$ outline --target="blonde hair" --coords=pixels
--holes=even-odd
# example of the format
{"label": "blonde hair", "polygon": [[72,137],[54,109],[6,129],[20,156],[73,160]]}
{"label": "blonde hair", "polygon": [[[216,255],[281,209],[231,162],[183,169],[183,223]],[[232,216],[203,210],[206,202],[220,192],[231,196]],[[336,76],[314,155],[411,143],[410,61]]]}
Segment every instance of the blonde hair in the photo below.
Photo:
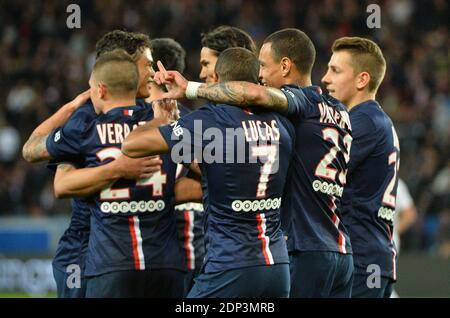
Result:
{"label": "blonde hair", "polygon": [[369,82],[369,90],[371,93],[377,91],[384,77],[386,69],[386,62],[380,47],[374,42],[368,39],[359,37],[343,37],[338,39],[333,43],[332,50],[333,52],[344,51],[348,51],[352,56],[352,63],[354,68],[357,73],[365,72],[369,73],[371,78]]}
{"label": "blonde hair", "polygon": [[135,95],[137,91],[139,80],[139,73],[136,64],[131,56],[123,49],[116,49],[112,51],[104,53],[98,58],[93,68],[92,75],[95,81],[101,82],[105,84],[109,90],[110,94],[114,96]]}

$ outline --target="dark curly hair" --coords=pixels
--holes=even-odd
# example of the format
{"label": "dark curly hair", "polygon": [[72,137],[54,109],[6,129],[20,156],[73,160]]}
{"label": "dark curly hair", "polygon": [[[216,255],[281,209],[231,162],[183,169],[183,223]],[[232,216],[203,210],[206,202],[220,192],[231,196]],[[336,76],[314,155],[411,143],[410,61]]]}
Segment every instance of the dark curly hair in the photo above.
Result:
{"label": "dark curly hair", "polygon": [[186,52],[180,44],[171,38],[157,38],[150,41],[152,54],[154,61],[160,60],[167,69],[175,70],[183,74],[185,67],[185,62]]}
{"label": "dark curly hair", "polygon": [[150,38],[146,35],[142,33],[134,32],[130,32],[119,30],[114,30],[104,35],[96,44],[96,59],[104,53],[112,51],[116,49],[122,49],[132,56],[133,59],[136,60],[145,48],[150,48]]}
{"label": "dark curly hair", "polygon": [[203,47],[206,47],[214,51],[219,55],[223,50],[233,47],[240,47],[245,48],[255,54],[257,50],[255,43],[251,37],[248,33],[236,27],[228,26],[220,26],[206,33],[201,33],[201,43]]}

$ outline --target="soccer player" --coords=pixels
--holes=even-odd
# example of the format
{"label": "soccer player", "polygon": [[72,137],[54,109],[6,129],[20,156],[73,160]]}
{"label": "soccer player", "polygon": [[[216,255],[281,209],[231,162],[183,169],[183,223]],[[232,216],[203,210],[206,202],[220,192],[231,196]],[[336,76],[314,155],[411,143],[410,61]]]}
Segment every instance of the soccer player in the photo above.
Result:
{"label": "soccer player", "polygon": [[229,26],[223,25],[225,26],[220,26],[206,33],[201,33],[201,42],[202,48],[200,54],[200,59],[201,71],[199,76],[201,80],[209,84],[218,82],[217,75],[215,71],[215,67],[219,54],[227,48],[238,47],[245,48],[256,54],[256,46],[253,40],[249,34],[243,30],[236,27]]}
{"label": "soccer player", "polygon": [[353,264],[351,245],[346,229],[340,220],[340,202],[346,181],[346,174],[352,140],[349,116],[344,105],[333,98],[323,95],[319,86],[311,86],[311,72],[315,58],[315,48],[308,36],[298,29],[284,29],[267,36],[260,51],[260,79],[267,87],[245,82],[225,82],[211,85],[189,82],[176,72],[161,71],[156,73],[154,78],[159,83],[171,84],[171,90],[164,96],[174,98],[179,98],[185,95],[191,98],[201,97],[215,102],[232,104],[244,107],[250,106],[276,110],[287,115],[295,127],[296,134],[295,146],[282,207],[282,225],[287,237],[287,245],[290,255],[291,277],[291,297],[350,297],[352,284]]}
{"label": "soccer player", "polygon": [[[203,218],[204,210],[202,204],[197,202],[187,202],[175,206],[179,242],[184,252],[185,258],[186,275],[184,282],[184,297],[193,286],[194,278],[199,272],[202,265],[205,254],[203,226]],[[154,60],[159,60],[170,69],[183,73],[185,68],[185,58],[186,52],[180,44],[171,38],[155,38],[150,41],[152,54]],[[202,196],[200,183],[185,177],[188,173],[187,169],[180,164],[177,170],[177,180],[176,187],[180,186],[181,177],[185,182],[189,182],[191,193],[195,188],[199,196],[200,201]],[[150,103],[151,101],[161,99],[164,92],[162,88],[151,80],[150,85],[150,97],[145,100]],[[178,108],[182,117],[188,114],[189,110],[178,102]],[[187,192],[183,189],[183,193]]]}
{"label": "soccer player", "polygon": [[[293,144],[293,127],[286,119],[276,113],[266,112],[254,112],[223,104],[209,105],[182,118],[172,125],[153,129],[150,124],[142,127],[131,133],[125,141],[122,150],[125,154],[135,157],[172,151],[172,157],[176,156],[176,148],[183,147],[183,161],[188,163],[192,161],[192,155],[197,160],[201,169],[204,194],[206,255],[203,267],[187,297],[287,297],[289,293],[289,261],[284,238],[280,226],[280,206]],[[217,78],[221,81],[236,79],[257,83],[259,64],[254,54],[243,48],[230,48],[221,53],[216,65]],[[213,138],[213,145],[207,143]]]}
{"label": "soccer player", "polygon": [[[86,282],[84,278],[85,256],[87,250],[89,235],[89,228],[90,212],[84,198],[74,198],[72,202],[72,217],[69,227],[61,238],[52,265],[57,288],[58,297],[84,297]],[[94,193],[110,183],[114,177],[135,178],[159,170],[160,160],[153,160],[131,161],[125,155],[110,163],[96,168],[92,168],[87,175],[81,176],[74,169],[78,166],[72,162],[70,172],[65,171],[73,175],[72,182],[60,183],[55,183],[55,193],[57,197],[84,196]],[[65,105],[56,113],[36,128],[23,148],[24,157],[27,161],[34,162],[55,159],[69,162],[71,158],[58,158],[56,154],[49,154],[46,145],[47,137],[52,130],[64,124],[76,110],[80,124],[85,126],[98,116],[93,107],[92,103],[88,101],[90,94],[87,90],[71,102]],[[124,49],[134,57],[138,67],[140,76],[140,81],[137,98],[149,97],[148,82],[153,73],[151,66],[153,62],[150,51],[150,41],[147,35],[139,33],[132,33],[116,30],[106,34],[97,42],[96,49],[97,57],[108,51],[118,48]],[[79,270],[81,281],[81,286],[74,288],[69,288],[66,281],[72,270]],[[67,164],[64,169],[69,170]]]}
{"label": "soccer player", "polygon": [[348,107],[353,131],[353,140],[348,171],[348,180],[342,200],[342,220],[347,226],[352,243],[355,269],[352,297],[389,297],[396,277],[396,251],[392,240],[400,155],[398,138],[392,122],[375,99],[378,88],[385,74],[386,63],[381,50],[377,44],[368,39],[357,37],[345,37],[336,40],[332,47],[333,53],[328,65],[328,71],[322,79],[331,95],[339,99]]}
{"label": "soccer player", "polygon": [[[166,156],[162,156],[162,169],[149,178],[137,180],[120,179],[106,187],[99,193],[87,199],[91,213],[91,230],[86,258],[86,267],[85,274],[87,279],[86,297],[181,297],[183,289],[183,256],[177,242],[175,219],[173,213],[176,165]],[[48,139],[47,146],[50,153],[69,155],[78,158],[88,169],[119,157],[121,144],[130,131],[153,117],[153,110],[145,104],[136,105],[135,101],[139,79],[139,73],[133,59],[123,51],[114,51],[100,56],[94,66],[89,83],[93,105],[101,115],[88,125],[80,127],[76,114],[62,127],[53,131]],[[65,184],[68,178],[63,166],[59,166],[54,181]]]}

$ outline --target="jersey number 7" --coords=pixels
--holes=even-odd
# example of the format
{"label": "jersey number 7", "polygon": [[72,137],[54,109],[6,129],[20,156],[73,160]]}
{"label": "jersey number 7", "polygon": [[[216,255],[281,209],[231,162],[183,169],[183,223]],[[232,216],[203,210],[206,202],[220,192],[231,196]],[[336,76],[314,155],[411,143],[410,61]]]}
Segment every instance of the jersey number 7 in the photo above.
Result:
{"label": "jersey number 7", "polygon": [[269,180],[269,176],[273,173],[273,165],[276,160],[278,151],[278,147],[275,145],[267,145],[263,146],[251,146],[251,157],[265,157],[267,158],[261,170],[259,180],[257,185],[257,189],[256,198],[262,198],[266,197],[266,192],[268,185]]}

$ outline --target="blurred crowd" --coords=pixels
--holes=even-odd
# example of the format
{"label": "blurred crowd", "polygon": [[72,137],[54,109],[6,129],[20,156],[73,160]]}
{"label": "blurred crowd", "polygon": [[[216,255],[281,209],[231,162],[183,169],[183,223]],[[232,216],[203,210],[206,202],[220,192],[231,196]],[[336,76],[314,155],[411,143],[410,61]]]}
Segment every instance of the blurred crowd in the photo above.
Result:
{"label": "blurred crowd", "polygon": [[[336,38],[348,35],[369,36],[381,46],[388,64],[387,73],[378,96],[379,101],[395,123],[401,143],[401,162],[400,175],[408,186],[419,213],[418,219],[402,240],[402,250],[424,250],[432,253],[438,252],[450,258],[450,161],[449,156],[450,124],[449,70],[450,66],[449,5],[448,0],[397,0],[373,1],[327,0],[304,1],[278,0],[267,1],[247,0],[206,1],[196,0],[143,0],[135,1],[101,0],[70,1],[50,0],[43,1],[3,0],[0,4],[0,184],[0,216],[29,216],[38,217],[71,212],[67,200],[54,200],[51,173],[44,166],[27,164],[21,157],[21,147],[35,127],[64,104],[88,87],[87,81],[94,58],[95,42],[105,33],[117,28],[149,34],[150,38],[171,37],[180,42],[187,52],[186,75],[189,79],[197,80],[199,71],[200,34],[222,24],[237,26],[245,30],[260,44],[267,35],[280,28],[296,27],[305,31],[316,45],[317,59],[312,81],[318,83],[325,72],[331,45]],[[81,9],[81,29],[69,29],[65,23],[69,13],[65,10],[70,3],[77,3]],[[367,5],[377,3],[381,9],[381,28],[370,29],[367,25]]]}

